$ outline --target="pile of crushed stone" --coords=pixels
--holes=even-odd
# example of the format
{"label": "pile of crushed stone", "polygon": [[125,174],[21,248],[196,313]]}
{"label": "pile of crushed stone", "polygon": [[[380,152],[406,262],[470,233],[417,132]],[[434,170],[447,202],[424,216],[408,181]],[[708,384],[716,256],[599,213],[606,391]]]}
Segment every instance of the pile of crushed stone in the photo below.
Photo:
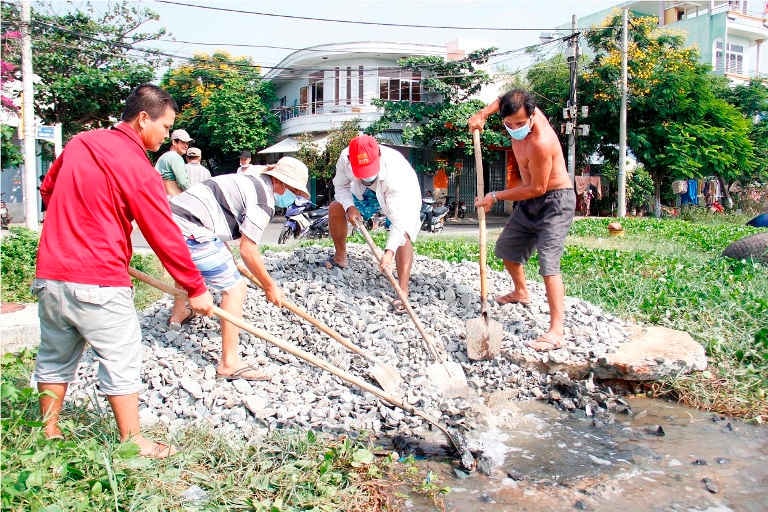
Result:
{"label": "pile of crushed stone", "polygon": [[[629,406],[609,389],[596,385],[591,378],[576,381],[562,372],[548,375],[523,360],[584,363],[595,362],[629,340],[628,324],[583,300],[566,297],[566,346],[548,353],[536,353],[523,343],[536,338],[549,326],[548,308],[542,283],[530,282],[531,305],[489,303],[489,316],[504,325],[501,355],[489,361],[468,360],[465,345],[465,320],[480,316],[478,263],[474,262],[450,263],[416,255],[409,296],[415,312],[437,343],[445,346],[449,359],[461,364],[471,389],[469,396],[447,399],[425,374],[425,368],[432,362],[409,316],[393,314],[391,302],[395,295],[389,283],[372,262],[366,246],[348,244],[348,268],[327,269],[322,265],[333,249],[313,247],[297,248],[291,252],[265,252],[264,260],[273,278],[282,285],[288,298],[386,364],[396,366],[405,381],[397,394],[406,402],[440,420],[442,424],[468,432],[477,426],[484,397],[500,391],[509,399],[547,399],[566,409],[605,419]],[[273,374],[270,381],[223,380],[215,378],[221,340],[218,319],[197,317],[178,332],[167,328],[171,299],[168,295],[141,312],[144,354],[143,381],[147,387],[140,395],[140,414],[143,427],[160,422],[173,432],[199,422],[230,439],[254,442],[273,429],[294,428],[334,433],[366,431],[379,436],[435,437],[428,423],[382,401],[246,332],[239,335],[242,359],[264,365]],[[286,310],[269,304],[260,290],[250,285],[244,311],[244,320],[375,384],[367,375],[368,362]],[[96,363],[89,351],[81,364],[77,380],[70,388],[69,400],[90,401],[94,395]],[[488,271],[490,297],[510,291],[512,282],[505,272]]]}

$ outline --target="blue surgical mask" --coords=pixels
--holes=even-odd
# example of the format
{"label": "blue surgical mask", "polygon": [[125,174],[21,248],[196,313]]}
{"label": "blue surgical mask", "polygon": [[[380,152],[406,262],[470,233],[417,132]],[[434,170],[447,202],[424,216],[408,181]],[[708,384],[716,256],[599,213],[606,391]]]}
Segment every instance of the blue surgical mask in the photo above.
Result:
{"label": "blue surgical mask", "polygon": [[274,194],[275,200],[275,206],[282,208],[287,208],[293,204],[296,199],[295,194],[287,188],[283,194]]}
{"label": "blue surgical mask", "polygon": [[530,123],[526,123],[526,124],[520,127],[515,129],[510,129],[505,123],[504,126],[511,138],[518,141],[522,140],[530,133],[531,129]]}

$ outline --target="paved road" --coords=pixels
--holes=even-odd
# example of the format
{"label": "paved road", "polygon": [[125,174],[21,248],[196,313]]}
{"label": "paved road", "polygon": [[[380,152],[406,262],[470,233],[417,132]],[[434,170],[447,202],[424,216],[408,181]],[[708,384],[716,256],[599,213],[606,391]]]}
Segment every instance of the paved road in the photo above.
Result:
{"label": "paved road", "polygon": [[[441,233],[434,235],[423,232],[419,235],[423,237],[432,236],[444,237],[465,236],[477,236],[477,223],[476,219],[463,219],[457,223],[449,222]],[[266,229],[261,241],[259,245],[277,245],[277,239],[285,221],[284,217],[275,217]],[[149,246],[138,228],[134,226],[134,230],[132,234],[132,243],[135,250],[142,252],[149,250]],[[486,223],[489,231],[489,236],[496,234],[503,227],[506,217],[491,217],[489,216]]]}

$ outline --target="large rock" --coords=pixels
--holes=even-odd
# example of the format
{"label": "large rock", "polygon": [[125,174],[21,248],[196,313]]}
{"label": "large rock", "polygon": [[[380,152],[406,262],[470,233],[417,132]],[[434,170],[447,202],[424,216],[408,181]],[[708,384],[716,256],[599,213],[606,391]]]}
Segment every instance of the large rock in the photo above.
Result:
{"label": "large rock", "polygon": [[39,344],[40,338],[40,329],[36,303],[25,304],[17,305],[21,307],[11,307],[16,304],[3,303],[3,311],[0,315],[0,339],[2,339],[1,350],[2,354],[13,352],[18,352],[26,348],[34,348]]}
{"label": "large rock", "polygon": [[604,378],[643,381],[655,380],[706,369],[707,361],[704,348],[687,333],[659,326],[634,327],[630,341],[621,345],[616,351],[599,359],[593,370],[596,378]]}

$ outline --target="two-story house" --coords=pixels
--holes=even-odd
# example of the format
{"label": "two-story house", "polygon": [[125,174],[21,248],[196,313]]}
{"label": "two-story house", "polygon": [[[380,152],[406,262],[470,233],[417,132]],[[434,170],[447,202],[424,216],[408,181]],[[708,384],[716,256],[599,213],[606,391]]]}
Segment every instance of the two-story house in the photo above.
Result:
{"label": "two-story house", "polygon": [[677,29],[686,35],[687,43],[699,49],[701,62],[711,65],[714,73],[725,75],[734,83],[744,83],[753,78],[768,78],[768,4],[763,0],[701,0],[697,1],[630,1],[619,3],[615,7],[581,17],[578,21],[578,26],[590,26],[599,24],[616,9],[628,9],[636,14],[656,16],[663,27]]}

